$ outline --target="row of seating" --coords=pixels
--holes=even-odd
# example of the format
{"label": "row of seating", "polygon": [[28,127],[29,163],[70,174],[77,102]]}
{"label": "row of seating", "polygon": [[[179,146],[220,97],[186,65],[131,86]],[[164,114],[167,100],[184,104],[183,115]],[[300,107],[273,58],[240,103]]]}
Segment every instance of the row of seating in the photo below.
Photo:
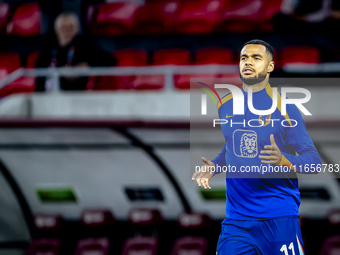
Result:
{"label": "row of seating", "polygon": [[229,32],[248,32],[256,30],[269,31],[273,29],[271,22],[272,17],[281,10],[281,4],[282,0],[273,0],[269,1],[259,0],[242,0],[238,1],[228,0],[167,0],[157,1],[151,0],[141,7],[132,1],[128,1],[119,3],[107,3],[89,7],[88,16],[88,21],[91,26],[93,34],[100,35],[119,35],[128,33],[147,34],[161,34],[170,33],[199,34],[210,33],[214,31]]}
{"label": "row of seating", "polygon": [[[145,5],[141,6],[134,0],[109,3],[103,3],[89,6],[87,13],[87,22],[91,29],[93,35],[103,35],[142,34],[157,34],[174,33],[195,34],[210,33],[214,31],[231,32],[247,32],[256,30],[267,31],[272,31],[273,27],[271,21],[272,17],[280,11],[282,0],[273,0],[269,1],[261,0],[241,0],[237,1],[229,0],[164,0],[157,1],[153,0],[147,0]],[[28,3],[17,6],[10,18],[10,5],[3,3],[0,6],[0,31],[5,32],[9,35],[22,36],[38,36],[40,32],[42,17],[38,3]]]}
{"label": "row of seating", "polygon": [[[121,250],[121,255],[136,254],[147,254],[152,255],[157,254],[158,246],[158,233],[145,235],[141,228],[148,228],[156,231],[161,225],[163,221],[161,214],[158,209],[134,208],[129,211],[129,224],[135,227],[135,235],[127,238]],[[49,232],[63,228],[64,221],[61,216],[49,214],[36,214],[34,218],[34,223],[36,230],[40,231],[41,235],[30,243],[30,248],[26,251],[26,255],[47,254],[58,255],[62,244],[61,239],[56,236],[46,234]],[[182,236],[178,233],[178,237],[172,246],[171,255],[188,254],[194,254],[201,255],[206,254],[208,243],[207,239],[203,236],[197,235],[186,235]],[[74,254],[78,255],[91,254],[96,254],[107,255],[110,249],[111,241],[102,231],[102,235],[96,236],[92,236],[79,240]],[[94,233],[96,228],[105,227],[114,227],[115,221],[113,214],[108,210],[92,209],[88,209],[83,211],[81,218],[82,225],[90,229],[89,233]],[[211,220],[207,214],[197,213],[182,213],[178,220],[178,225],[182,232],[189,229],[193,233],[199,230],[211,234],[208,230],[211,225]],[[340,235],[333,235],[327,237],[323,242],[321,249],[317,252],[321,255],[333,255],[338,254],[340,247]],[[329,226],[340,227],[340,209],[332,209],[327,216]],[[308,219],[301,217],[300,222],[302,234],[309,223]],[[304,237],[305,248],[311,245]],[[59,232],[59,236],[65,233]]]}
{"label": "row of seating", "polygon": [[29,3],[23,4],[17,7],[14,11],[12,15],[10,15],[10,10],[11,6],[7,3],[0,3],[0,33],[9,35],[25,37],[28,36],[39,36],[41,31],[42,19],[41,11],[39,7],[38,3]]}
{"label": "row of seating", "polygon": [[[145,235],[140,229],[145,228],[156,229],[162,223],[162,217],[158,209],[134,208],[129,212],[129,223],[134,226],[137,231],[134,236],[127,238],[121,250],[121,255],[141,254],[156,255],[159,243],[157,234]],[[76,247],[74,255],[96,254],[107,255],[112,248],[110,239],[104,232],[102,236],[89,236],[78,241]],[[171,251],[171,255],[189,254],[206,255],[208,244],[208,240],[202,236],[183,236],[177,238]],[[91,228],[91,232],[97,228],[108,226],[113,227],[115,219],[110,210],[88,209],[83,211],[81,217],[81,221],[84,226]],[[62,247],[62,240],[56,236],[54,238],[48,235],[50,238],[42,237],[40,233],[40,238],[32,240],[28,249],[25,254],[30,255],[44,254],[59,255]],[[206,229],[209,225],[211,220],[208,215],[197,213],[184,213],[179,216],[178,224],[181,229],[190,229],[194,231],[198,229]],[[48,214],[36,214],[34,218],[35,228],[46,236],[47,231],[51,232],[62,228],[64,220],[61,216]],[[114,250],[115,254],[117,254],[117,250]]]}
{"label": "row of seating", "polygon": [[[154,66],[177,65],[208,65],[212,64],[219,65],[236,65],[238,62],[237,57],[230,49],[222,48],[207,48],[196,51],[195,58],[193,62],[190,50],[180,49],[165,49],[159,50],[154,53],[151,61],[149,61],[149,57],[146,51],[135,49],[128,49],[116,51],[113,56],[116,58],[118,67],[138,66]],[[135,75],[131,76],[107,76],[89,77],[87,87],[90,90],[118,90],[116,89],[154,90],[163,89],[165,86],[165,79],[164,75]],[[275,55],[276,69],[288,64],[297,63],[312,64],[316,64],[320,62],[320,53],[317,48],[310,46],[293,46],[283,49],[281,53]],[[242,84],[238,73],[218,73],[214,74],[188,74],[174,75],[174,87],[177,89],[190,89],[190,78],[218,78],[233,79],[234,84],[241,86]],[[32,77],[22,77],[0,89],[0,96],[2,97],[16,93],[25,93],[34,92],[35,82],[36,79]],[[17,53],[11,52],[0,53],[0,79],[5,77],[22,66],[20,57]],[[26,68],[33,68],[40,52],[34,52],[27,57]]]}

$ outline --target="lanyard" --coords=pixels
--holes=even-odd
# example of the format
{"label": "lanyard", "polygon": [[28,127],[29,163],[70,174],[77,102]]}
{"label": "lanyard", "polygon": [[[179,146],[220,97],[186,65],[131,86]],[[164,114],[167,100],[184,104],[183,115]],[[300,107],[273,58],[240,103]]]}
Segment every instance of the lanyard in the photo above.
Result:
{"label": "lanyard", "polygon": [[[69,50],[67,52],[67,59],[66,64],[68,65],[72,65],[73,57],[74,59],[75,47],[73,46],[71,46]],[[51,55],[52,55],[50,66],[51,67],[57,67],[57,60],[58,50],[57,48],[53,48],[52,51]]]}

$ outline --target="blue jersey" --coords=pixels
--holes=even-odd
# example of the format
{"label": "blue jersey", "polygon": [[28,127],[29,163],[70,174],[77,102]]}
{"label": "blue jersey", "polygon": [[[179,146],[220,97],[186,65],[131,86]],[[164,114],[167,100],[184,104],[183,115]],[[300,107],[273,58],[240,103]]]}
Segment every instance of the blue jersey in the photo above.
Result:
{"label": "blue jersey", "polygon": [[[227,94],[218,105],[219,118],[225,120],[221,127],[225,140],[225,144],[221,152],[213,161],[216,166],[228,166],[226,176],[227,189],[226,196],[226,218],[243,220],[250,219],[267,219],[286,216],[299,216],[300,194],[298,188],[298,180],[295,171],[303,171],[305,165],[321,164],[321,159],[306,129],[305,124],[299,111],[295,105],[287,104],[287,111],[286,115],[281,115],[281,95],[277,92],[278,102],[275,111],[271,114],[264,116],[253,114],[248,108],[248,93],[243,90],[245,115],[233,115],[233,94]],[[270,139],[272,133],[276,143],[282,154],[282,159],[279,167],[281,171],[274,171],[274,165],[270,165],[260,162],[264,159],[259,158],[261,150],[265,150],[263,146],[271,144]],[[271,108],[273,101],[273,89],[269,84],[263,89],[253,93],[253,107],[258,110],[266,110]]]}

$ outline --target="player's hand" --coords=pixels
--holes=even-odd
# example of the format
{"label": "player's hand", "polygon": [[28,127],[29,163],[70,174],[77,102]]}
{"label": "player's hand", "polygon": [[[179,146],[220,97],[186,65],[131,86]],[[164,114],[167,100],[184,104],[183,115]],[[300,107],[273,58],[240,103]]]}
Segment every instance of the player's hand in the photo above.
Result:
{"label": "player's hand", "polygon": [[215,165],[212,161],[205,159],[207,158],[201,157],[202,161],[205,163],[200,169],[200,170],[195,172],[192,177],[192,181],[194,181],[197,177],[197,183],[200,188],[202,184],[205,189],[211,189],[210,185],[209,184],[210,179],[214,176]]}
{"label": "player's hand", "polygon": [[259,155],[259,158],[263,159],[267,159],[265,160],[261,160],[262,163],[278,165],[281,162],[282,156],[281,152],[276,143],[274,139],[274,135],[272,134],[271,133],[270,138],[271,145],[267,145],[263,148],[267,150],[263,150],[259,153],[263,154],[267,154],[265,155]]}

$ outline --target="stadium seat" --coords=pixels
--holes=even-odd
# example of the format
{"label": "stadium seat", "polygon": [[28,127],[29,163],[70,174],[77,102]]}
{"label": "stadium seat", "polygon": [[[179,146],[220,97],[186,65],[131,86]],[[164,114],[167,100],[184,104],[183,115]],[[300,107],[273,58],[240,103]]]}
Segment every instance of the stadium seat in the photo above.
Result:
{"label": "stadium seat", "polygon": [[114,230],[115,219],[112,213],[109,209],[92,208],[88,209],[84,209],[81,215],[81,223],[82,227],[81,236],[79,236],[83,239],[92,238],[100,239],[101,238],[107,238],[111,237],[114,233],[113,228]]}
{"label": "stadium seat", "polygon": [[106,36],[121,35],[130,32],[135,23],[137,10],[138,10],[139,6],[135,1],[121,1],[123,2],[105,3],[101,4],[97,10],[93,11],[92,20],[92,33],[95,35],[102,35]]}
{"label": "stadium seat", "polygon": [[291,46],[283,49],[281,54],[282,60],[282,65],[290,64],[294,63],[295,64],[316,64],[320,62],[320,54],[319,50],[315,47],[311,46]]}
{"label": "stadium seat", "polygon": [[182,213],[179,217],[179,218],[178,222],[180,227],[186,229],[197,229],[204,228],[208,227],[211,221],[210,217],[206,214],[200,213]]}
{"label": "stadium seat", "polygon": [[268,32],[272,32],[274,29],[272,21],[273,17],[277,14],[281,12],[281,5],[283,1],[284,0],[273,0],[269,1],[263,1],[263,3],[262,7],[260,11],[261,15],[259,15],[257,22],[257,28],[258,30]]}
{"label": "stadium seat", "polygon": [[211,221],[210,217],[204,213],[198,213],[194,212],[192,213],[182,213],[179,217],[178,223],[181,230],[182,236],[184,233],[184,236],[177,238],[175,242],[172,247],[171,255],[183,255],[187,254],[204,255],[206,254],[208,246],[208,242],[206,238],[200,235],[205,232],[207,228],[209,228]]}
{"label": "stadium seat", "polygon": [[114,53],[114,57],[116,58],[117,62],[116,66],[143,66],[147,65],[147,62],[148,56],[147,52],[142,50],[136,49],[127,49],[123,50],[119,50]]}
{"label": "stadium seat", "polygon": [[330,210],[327,216],[327,218],[328,222],[332,225],[339,226],[340,224],[340,209],[333,209],[331,210]]}
{"label": "stadium seat", "polygon": [[[190,63],[190,51],[183,49],[162,49],[164,50],[159,50],[154,53],[154,60],[153,64],[156,65],[189,65]],[[178,74],[174,75],[174,85],[176,89],[190,89],[190,78],[216,78],[216,74]]]}
{"label": "stadium seat", "polygon": [[58,255],[60,250],[61,243],[59,239],[39,239],[31,241],[28,249],[25,253],[25,255]]}
{"label": "stadium seat", "polygon": [[202,65],[209,64],[222,64],[224,65],[229,64],[233,64],[233,53],[231,50],[224,48],[208,48],[204,49],[200,49],[196,54],[196,64],[204,64]]}
{"label": "stadium seat", "polygon": [[320,255],[340,255],[340,237],[338,234],[337,236],[333,236],[329,237],[324,241],[322,246],[321,249]]}
{"label": "stadium seat", "polygon": [[[32,77],[21,77],[1,88],[0,89],[0,97],[9,96],[7,95],[18,93],[27,93],[34,92],[35,83],[35,79]],[[4,53],[0,53],[0,79],[4,78],[11,73],[22,67],[21,64],[21,60],[19,54],[12,52],[2,52]]]}
{"label": "stadium seat", "polygon": [[[115,79],[120,81],[128,89],[145,90],[154,89],[158,89],[162,88],[164,83],[163,76],[159,75],[152,76],[150,75],[139,75],[137,76],[125,76],[115,77]],[[146,66],[148,59],[148,55],[146,51],[133,49],[128,49],[124,50],[117,51],[114,55],[117,61],[117,66]]]}
{"label": "stadium seat", "polygon": [[165,79],[164,75],[137,75],[139,76],[135,76],[134,80],[129,84],[129,88],[131,89],[140,90],[157,90],[164,89],[165,85]]}
{"label": "stadium seat", "polygon": [[[206,49],[201,49],[197,51],[195,64],[200,65],[220,65],[233,64],[232,60],[233,58],[233,54],[231,50],[224,48],[204,48]],[[214,83],[220,83],[218,79],[216,79],[220,76],[217,72],[214,74],[193,74],[175,75],[174,79],[175,81],[175,87],[179,89],[190,89],[190,78],[193,83],[191,85],[195,87],[197,82],[202,82],[210,86],[214,87]]]}
{"label": "stadium seat", "polygon": [[177,32],[187,34],[204,34],[212,32],[219,21],[219,14],[222,8],[222,0],[189,0],[182,2],[182,7],[180,12],[176,18],[175,24]]}
{"label": "stadium seat", "polygon": [[79,240],[77,244],[75,255],[107,255],[109,254],[110,244],[110,240],[107,238],[100,238],[96,239],[87,239]]}
{"label": "stadium seat", "polygon": [[203,237],[183,237],[178,239],[177,239],[175,243],[172,248],[171,255],[187,255],[191,254],[200,255],[205,255],[207,251],[208,243],[207,239]]}
{"label": "stadium seat", "polygon": [[36,62],[38,59],[40,55],[40,52],[38,51],[34,52],[32,52],[32,53],[28,55],[26,62],[26,68],[35,68],[36,64]]}
{"label": "stadium seat", "polygon": [[82,212],[81,217],[82,225],[87,226],[95,227],[100,226],[111,226],[115,223],[115,219],[111,211],[104,209],[86,209]]}
{"label": "stadium seat", "polygon": [[36,229],[43,230],[51,230],[60,228],[61,225],[63,220],[61,216],[60,215],[48,214],[43,214],[39,213],[34,215],[34,224]]}
{"label": "stadium seat", "polygon": [[256,30],[256,23],[261,9],[263,5],[263,0],[239,0],[237,1],[229,0],[224,3],[223,10],[220,16],[220,23],[217,29],[223,32],[250,32]]}
{"label": "stadium seat", "polygon": [[7,34],[10,35],[25,37],[34,36],[39,36],[40,32],[41,22],[41,12],[38,3],[27,3],[21,5],[17,7],[13,14],[11,21],[7,24]]}
{"label": "stadium seat", "polygon": [[64,220],[62,216],[53,214],[38,213],[34,215],[34,237],[37,238],[58,238],[61,236]]}
{"label": "stadium seat", "polygon": [[138,10],[136,26],[134,28],[134,33],[151,34],[165,34],[173,32],[174,28],[174,23],[177,12],[178,13],[180,6],[180,2],[176,0],[162,0],[158,1],[152,0],[148,0],[150,1],[146,1],[146,4]]}
{"label": "stadium seat", "polygon": [[225,84],[232,84],[240,88],[243,86],[243,83],[240,77],[239,73],[226,73],[218,75],[219,81],[220,83]]}
{"label": "stadium seat", "polygon": [[196,87],[196,83],[194,82],[201,82],[208,83],[208,85],[213,87],[215,83],[216,81],[217,83],[218,74],[182,74],[178,75],[174,75],[174,85],[176,89],[187,90],[185,89],[190,89],[191,82],[189,81],[194,81],[193,86]]}
{"label": "stadium seat", "polygon": [[[2,70],[6,70],[6,72],[7,74],[12,72],[20,68],[21,66],[21,59],[19,54],[14,52],[1,52],[0,55],[0,67]],[[2,73],[4,73],[3,71]]]}
{"label": "stadium seat", "polygon": [[144,208],[132,208],[129,212],[128,216],[129,222],[130,223],[136,237],[141,235],[144,236],[155,236],[158,232],[160,224],[164,221],[159,210],[158,209]]}
{"label": "stadium seat", "polygon": [[[91,89],[96,90],[107,90],[128,89],[133,88],[134,85],[130,84],[135,80],[136,76],[99,76],[97,77],[90,77],[89,82],[93,82]],[[136,49],[127,49],[123,50],[119,50],[114,53],[114,56],[117,62],[116,66],[122,67],[137,66],[143,66],[147,65],[148,56],[147,52],[142,50]]]}
{"label": "stadium seat", "polygon": [[8,16],[9,18],[10,9],[10,5],[6,3],[0,3],[0,34],[1,34],[5,33],[7,24]]}
{"label": "stadium seat", "polygon": [[163,49],[155,52],[153,56],[153,64],[156,65],[188,65],[190,62],[190,52],[189,50],[181,49]]}
{"label": "stadium seat", "polygon": [[130,255],[134,254],[135,255],[156,255],[158,246],[158,239],[153,237],[131,237],[133,238],[128,238],[124,244],[121,254],[122,255]]}

